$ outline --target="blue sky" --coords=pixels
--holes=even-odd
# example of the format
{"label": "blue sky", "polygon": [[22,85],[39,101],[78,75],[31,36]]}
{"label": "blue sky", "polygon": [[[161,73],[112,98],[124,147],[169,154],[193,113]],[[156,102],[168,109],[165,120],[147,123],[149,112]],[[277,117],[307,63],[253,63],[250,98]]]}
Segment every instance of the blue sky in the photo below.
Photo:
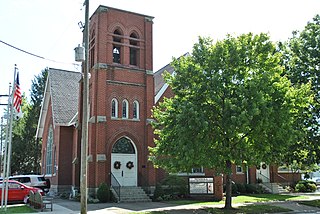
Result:
{"label": "blue sky", "polygon": [[[153,34],[153,46],[154,72],[169,63],[173,57],[178,57],[183,54],[191,51],[193,45],[197,40],[198,36],[209,36],[215,40],[224,38],[227,33],[238,35],[238,34],[251,32],[256,33],[264,32],[269,34],[273,41],[284,41],[291,37],[292,30],[301,30],[319,12],[320,0],[206,0],[189,1],[181,0],[90,0],[90,14],[92,14],[99,5],[104,5],[147,15],[154,16]],[[1,4],[0,9],[0,40],[19,48],[45,58],[44,60],[19,51],[0,43],[0,94],[7,94],[9,82],[13,81],[14,64],[17,64],[20,74],[20,82],[22,91],[28,96],[30,95],[31,80],[45,68],[50,67],[71,70],[80,70],[79,66],[74,66],[74,49],[82,40],[82,33],[78,26],[78,22],[84,22],[84,13],[83,0],[0,0]],[[0,99],[1,104],[7,101]]]}

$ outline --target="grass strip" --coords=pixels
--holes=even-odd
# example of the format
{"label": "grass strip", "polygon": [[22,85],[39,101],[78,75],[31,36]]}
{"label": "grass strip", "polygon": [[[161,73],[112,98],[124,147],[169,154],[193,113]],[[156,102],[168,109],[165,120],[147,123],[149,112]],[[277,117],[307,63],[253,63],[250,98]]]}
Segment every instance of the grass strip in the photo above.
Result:
{"label": "grass strip", "polygon": [[314,200],[310,201],[300,201],[299,204],[301,204],[309,206],[316,207],[320,208],[320,200]]}
{"label": "grass strip", "polygon": [[208,208],[205,210],[209,213],[222,214],[234,214],[241,213],[252,214],[273,213],[286,212],[293,211],[289,209],[276,206],[266,205],[248,205],[246,206],[240,206],[236,208],[234,208],[230,210],[226,210],[222,208]]}
{"label": "grass strip", "polygon": [[[248,203],[265,202],[280,201],[284,201],[299,200],[308,199],[308,196],[297,196],[289,195],[269,194],[254,194],[250,195],[241,195],[233,197],[232,198],[232,204],[243,203]],[[187,200],[175,200],[177,201],[172,200],[174,201],[164,201],[167,203],[179,205],[195,204],[200,205],[213,205],[224,204],[225,202],[224,200],[220,201],[207,201]]]}
{"label": "grass strip", "polygon": [[[207,208],[203,209],[203,208],[200,210],[204,210],[208,213],[221,214],[236,214],[240,213],[253,214],[271,213],[288,212],[292,211],[292,210],[280,207],[267,205],[248,205],[246,206],[241,206],[230,210],[226,210],[222,208]],[[166,211],[158,211],[142,212],[137,213],[139,214],[168,214],[177,212],[177,210],[173,210],[173,211],[168,210]]]}
{"label": "grass strip", "polygon": [[32,213],[36,213],[38,212],[26,205],[24,205],[14,206],[10,205],[8,206],[7,207],[7,211],[5,212],[4,207],[2,210],[0,207],[0,213]]}

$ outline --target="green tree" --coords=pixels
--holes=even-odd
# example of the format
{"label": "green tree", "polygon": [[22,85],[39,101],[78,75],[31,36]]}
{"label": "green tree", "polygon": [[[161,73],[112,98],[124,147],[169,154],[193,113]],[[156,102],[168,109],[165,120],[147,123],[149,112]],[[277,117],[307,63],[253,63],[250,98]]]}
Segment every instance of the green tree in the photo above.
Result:
{"label": "green tree", "polygon": [[22,109],[24,114],[23,118],[15,122],[13,128],[12,150],[11,169],[12,173],[16,172],[21,173],[40,173],[41,146],[39,140],[35,138],[40,113],[41,109],[41,103],[43,98],[45,86],[47,75],[47,70],[44,70],[32,80],[31,91],[31,101],[29,104],[24,98],[23,107]]}
{"label": "green tree", "polygon": [[282,44],[280,42],[280,48],[284,57],[283,63],[286,68],[286,74],[294,85],[298,87],[302,84],[310,83],[315,102],[311,104],[301,119],[298,127],[302,125],[305,127],[306,134],[304,138],[300,140],[291,148],[294,152],[287,158],[287,162],[291,163],[292,161],[296,160],[305,167],[312,166],[320,163],[320,127],[319,123],[320,113],[320,56],[320,16],[316,15],[312,21],[308,22],[304,29],[300,32],[295,30],[292,37],[286,43]]}
{"label": "green tree", "polygon": [[214,44],[207,38],[201,38],[194,46],[192,55],[181,58],[172,62],[175,71],[174,75],[165,75],[166,81],[174,92],[174,97],[165,100],[154,109],[153,114],[155,120],[153,124],[157,137],[154,148],[150,148],[151,158],[155,165],[171,172],[190,171],[192,167],[202,167],[214,169],[216,173],[226,173],[226,196],[225,209],[232,209],[231,196],[231,168],[232,164],[240,165],[244,163],[250,166],[263,162],[271,163],[282,159],[286,150],[302,133],[293,127],[297,117],[306,106],[310,99],[308,95],[309,85],[304,85],[297,89],[291,86],[290,81],[285,77],[283,68],[280,64],[280,53],[276,51],[275,45],[271,42],[266,34],[255,35],[245,34],[238,37],[228,35],[227,38]]}

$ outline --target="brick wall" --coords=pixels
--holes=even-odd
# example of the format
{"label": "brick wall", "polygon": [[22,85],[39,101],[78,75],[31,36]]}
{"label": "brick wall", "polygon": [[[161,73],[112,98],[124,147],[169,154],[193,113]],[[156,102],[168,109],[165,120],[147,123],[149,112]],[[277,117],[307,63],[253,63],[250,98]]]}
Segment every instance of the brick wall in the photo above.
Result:
{"label": "brick wall", "polygon": [[[154,87],[152,71],[152,22],[148,16],[106,7],[100,6],[91,17],[90,28],[91,53],[90,57],[94,55],[91,59],[90,98],[90,120],[88,133],[89,153],[92,158],[88,166],[88,184],[89,188],[95,188],[102,182],[109,182],[109,173],[111,170],[111,155],[112,147],[116,141],[122,137],[126,137],[130,139],[137,149],[138,161],[137,167],[139,176],[138,183],[153,181],[153,179],[148,176],[148,172],[154,174],[153,166],[148,163],[148,151],[147,146],[153,143],[153,133],[151,127],[146,121],[151,115],[151,111],[154,101]],[[138,36],[139,51],[138,54],[138,66],[130,65],[129,55],[130,45],[130,33],[135,32]],[[113,39],[115,30],[121,31],[121,63],[113,63]],[[117,99],[118,103],[118,119],[111,118],[111,103],[112,99]],[[129,106],[128,119],[122,119],[122,101],[127,99]],[[133,119],[133,101],[139,101],[139,119]],[[98,153],[106,155],[106,161],[97,162],[96,158]],[[105,117],[104,121],[97,122],[98,117]],[[80,113],[82,108],[80,105]]]}

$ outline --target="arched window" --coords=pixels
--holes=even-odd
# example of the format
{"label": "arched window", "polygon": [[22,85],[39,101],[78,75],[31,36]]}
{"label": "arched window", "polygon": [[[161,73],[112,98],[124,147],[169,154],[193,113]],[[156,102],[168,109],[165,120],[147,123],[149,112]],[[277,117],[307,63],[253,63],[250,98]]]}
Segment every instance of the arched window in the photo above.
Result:
{"label": "arched window", "polygon": [[123,100],[122,105],[122,118],[128,118],[128,111],[129,113],[128,108],[128,101],[127,100]]}
{"label": "arched window", "polygon": [[138,58],[139,54],[139,50],[138,45],[139,47],[138,38],[138,37],[136,33],[131,33],[130,36],[130,65],[133,65],[138,66],[139,56]]}
{"label": "arched window", "polygon": [[133,118],[135,119],[139,119],[139,102],[138,101],[134,101],[133,104]]}
{"label": "arched window", "polygon": [[111,104],[111,117],[113,118],[117,118],[118,116],[118,103],[117,99],[113,98],[115,99],[112,99]]}
{"label": "arched window", "polygon": [[53,150],[52,152],[53,144],[53,129],[51,125],[50,124],[49,130],[47,142],[46,149],[46,173],[47,175],[51,175],[53,173],[52,168],[53,170]]}
{"label": "arched window", "polygon": [[112,149],[112,153],[118,153],[131,154],[135,154],[135,150],[133,145],[130,140],[124,137],[123,137],[119,139],[114,145]]}
{"label": "arched window", "polygon": [[113,48],[112,52],[113,56],[113,62],[116,63],[121,63],[121,49],[122,37],[121,39],[122,35],[121,33],[118,29],[114,31],[113,42]]}

